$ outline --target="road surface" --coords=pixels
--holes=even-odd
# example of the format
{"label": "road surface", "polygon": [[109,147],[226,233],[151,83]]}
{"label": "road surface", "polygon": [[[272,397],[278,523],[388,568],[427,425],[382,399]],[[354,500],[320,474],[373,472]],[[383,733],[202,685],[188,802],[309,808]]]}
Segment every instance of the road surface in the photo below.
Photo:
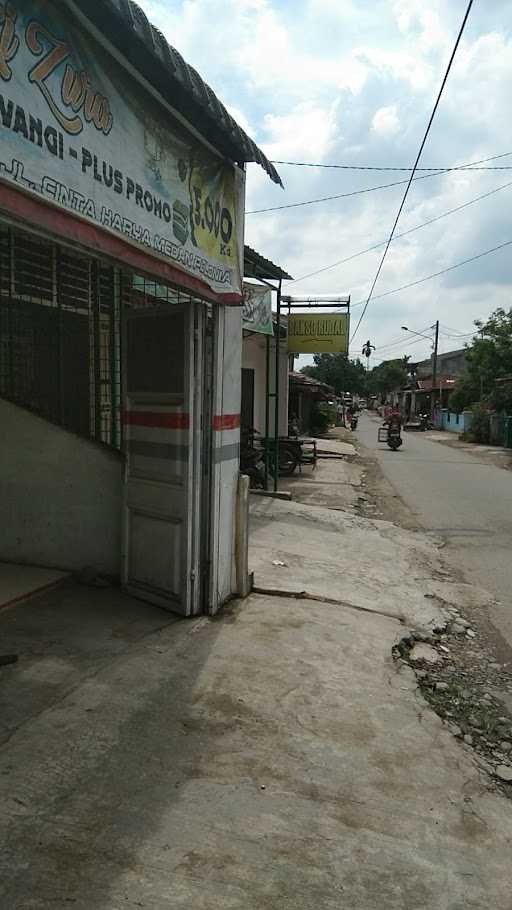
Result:
{"label": "road surface", "polygon": [[490,619],[512,648],[512,472],[482,462],[476,457],[431,440],[427,433],[409,432],[404,434],[404,446],[397,452],[393,452],[385,445],[377,443],[378,422],[364,414],[356,431],[360,441],[376,457],[385,476],[411,511],[421,527],[439,534],[446,540],[445,554],[453,566],[463,572],[466,580],[486,589],[501,603],[490,610]]}

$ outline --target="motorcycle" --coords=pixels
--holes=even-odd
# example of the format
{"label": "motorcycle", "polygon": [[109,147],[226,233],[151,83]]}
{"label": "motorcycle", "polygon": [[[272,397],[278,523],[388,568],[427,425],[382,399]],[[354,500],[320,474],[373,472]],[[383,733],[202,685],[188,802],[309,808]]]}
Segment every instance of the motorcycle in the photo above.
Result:
{"label": "motorcycle", "polygon": [[425,412],[419,415],[420,419],[420,430],[424,432],[424,431],[428,430],[433,429],[433,426],[430,419],[430,415]]}
{"label": "motorcycle", "polygon": [[401,432],[401,427],[400,422],[392,419],[386,419],[383,426],[378,429],[378,442],[386,442],[389,447],[395,452],[403,443]]}
{"label": "motorcycle", "polygon": [[401,432],[399,424],[390,424],[388,427],[387,443],[391,450],[396,451],[402,445],[403,441],[401,436]]}
{"label": "motorcycle", "polygon": [[250,489],[264,489],[265,485],[265,472],[264,453],[263,449],[255,446],[254,441],[254,431],[250,430],[244,428],[241,433],[240,456],[240,469],[241,473],[249,476]]}
{"label": "motorcycle", "polygon": [[[254,428],[244,428],[241,433],[240,458],[240,471],[250,477],[250,487],[256,489],[265,489],[265,475],[276,476],[276,447],[275,440],[263,438]],[[278,472],[280,476],[291,476],[300,463],[310,463],[312,459],[308,456],[302,457],[302,441],[298,439],[279,439]]]}

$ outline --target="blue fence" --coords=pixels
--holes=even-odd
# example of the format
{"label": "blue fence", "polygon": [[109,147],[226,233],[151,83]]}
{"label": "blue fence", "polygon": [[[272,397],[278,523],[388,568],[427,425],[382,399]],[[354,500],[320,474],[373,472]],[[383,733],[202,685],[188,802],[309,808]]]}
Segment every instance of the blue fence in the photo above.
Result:
{"label": "blue fence", "polygon": [[446,431],[461,434],[467,432],[471,424],[471,420],[472,416],[471,412],[467,411],[460,413],[452,412],[447,409],[443,409],[441,412],[441,428]]}

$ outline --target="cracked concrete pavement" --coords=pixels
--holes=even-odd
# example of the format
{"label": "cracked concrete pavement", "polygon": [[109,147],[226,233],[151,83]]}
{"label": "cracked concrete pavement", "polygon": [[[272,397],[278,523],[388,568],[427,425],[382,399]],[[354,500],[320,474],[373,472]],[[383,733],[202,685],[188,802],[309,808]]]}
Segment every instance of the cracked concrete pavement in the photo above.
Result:
{"label": "cracked concrete pavement", "polygon": [[409,625],[430,627],[445,615],[447,606],[486,596],[450,580],[434,538],[345,512],[302,503],[257,499],[252,504],[252,564],[259,589],[274,588],[294,596],[256,594],[228,606],[218,617],[183,621],[110,590],[83,589],[71,584],[0,614],[4,642],[21,656],[17,666],[2,668],[1,683],[10,736],[0,749],[1,831],[4,848],[0,862],[1,905],[12,910],[135,910],[218,910],[340,910],[510,910],[512,823],[509,800],[490,790],[470,748],[456,740],[419,694],[412,669],[392,661],[391,648]]}

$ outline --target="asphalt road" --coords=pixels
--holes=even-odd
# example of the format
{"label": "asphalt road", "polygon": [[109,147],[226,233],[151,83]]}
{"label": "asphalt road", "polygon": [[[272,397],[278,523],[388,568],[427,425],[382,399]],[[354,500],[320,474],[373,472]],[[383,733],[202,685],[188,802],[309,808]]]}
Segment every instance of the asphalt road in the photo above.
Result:
{"label": "asphalt road", "polygon": [[392,452],[387,445],[377,443],[378,422],[364,414],[356,432],[360,440],[376,457],[385,476],[414,515],[419,526],[438,533],[446,540],[445,555],[454,567],[461,571],[467,580],[487,590],[501,603],[490,608],[490,619],[512,648],[512,472],[481,462],[478,458],[429,439],[428,434],[413,432],[405,433],[403,447],[397,452]]}

